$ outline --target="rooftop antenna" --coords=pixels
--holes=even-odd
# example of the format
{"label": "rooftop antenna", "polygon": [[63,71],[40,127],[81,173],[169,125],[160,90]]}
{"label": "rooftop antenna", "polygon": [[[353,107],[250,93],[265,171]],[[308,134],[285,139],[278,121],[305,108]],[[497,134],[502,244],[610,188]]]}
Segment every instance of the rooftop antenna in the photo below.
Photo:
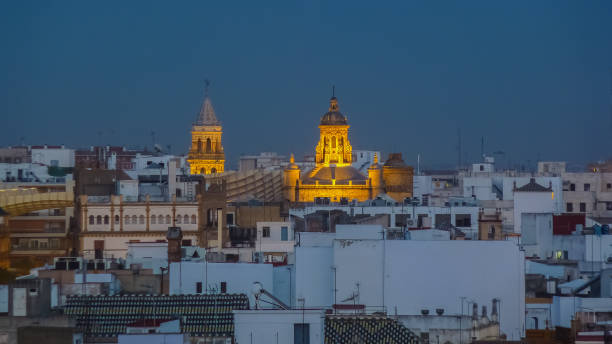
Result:
{"label": "rooftop antenna", "polygon": [[484,150],[484,136],[482,136],[481,139],[481,156],[484,162],[485,155]]}
{"label": "rooftop antenna", "polygon": [[332,85],[332,98],[336,97],[335,96],[335,85]]}
{"label": "rooftop antenna", "polygon": [[457,148],[458,150],[458,169],[461,169],[462,163],[462,156],[461,137],[461,130],[462,129],[458,128],[458,134],[457,132],[458,138]]}

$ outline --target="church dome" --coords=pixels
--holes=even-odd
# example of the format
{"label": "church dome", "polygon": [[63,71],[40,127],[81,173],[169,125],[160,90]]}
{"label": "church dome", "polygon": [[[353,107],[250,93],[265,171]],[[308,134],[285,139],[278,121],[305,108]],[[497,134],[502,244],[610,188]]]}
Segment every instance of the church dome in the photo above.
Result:
{"label": "church dome", "polygon": [[328,112],[322,116],[321,120],[320,125],[347,125],[347,121],[346,117],[339,112],[338,100],[335,96],[330,99],[330,106]]}

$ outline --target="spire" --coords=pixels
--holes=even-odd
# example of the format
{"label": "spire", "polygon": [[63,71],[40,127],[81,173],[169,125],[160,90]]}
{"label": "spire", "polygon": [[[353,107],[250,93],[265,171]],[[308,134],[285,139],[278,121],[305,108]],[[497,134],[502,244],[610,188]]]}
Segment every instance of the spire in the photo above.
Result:
{"label": "spire", "polygon": [[205,90],[204,101],[201,108],[198,118],[195,125],[207,125],[216,126],[221,124],[216,117],[215,112],[209,97],[208,96],[208,91],[210,84],[210,80],[205,80]]}
{"label": "spire", "polygon": [[291,153],[290,158],[290,163],[293,164],[295,163],[295,160],[294,155],[295,154]]}

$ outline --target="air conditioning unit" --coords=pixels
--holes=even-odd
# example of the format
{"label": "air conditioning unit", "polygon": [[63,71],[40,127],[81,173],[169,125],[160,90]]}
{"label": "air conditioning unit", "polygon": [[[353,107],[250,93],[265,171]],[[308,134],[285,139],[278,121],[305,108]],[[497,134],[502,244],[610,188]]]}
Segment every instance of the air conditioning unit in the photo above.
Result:
{"label": "air conditioning unit", "polygon": [[406,219],[406,226],[409,227],[414,227],[415,225],[415,220],[413,219]]}

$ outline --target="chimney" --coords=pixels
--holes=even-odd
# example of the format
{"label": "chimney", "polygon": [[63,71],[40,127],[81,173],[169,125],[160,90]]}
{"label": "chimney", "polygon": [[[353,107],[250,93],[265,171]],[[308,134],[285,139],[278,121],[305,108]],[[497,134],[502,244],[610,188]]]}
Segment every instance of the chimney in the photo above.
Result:
{"label": "chimney", "polygon": [[491,321],[497,323],[498,321],[498,310],[497,303],[499,302],[495,297],[492,301],[492,308],[491,317]]}
{"label": "chimney", "polygon": [[487,308],[484,304],[482,307],[482,313],[481,317],[480,322],[481,325],[485,325],[485,326],[489,324],[489,320],[487,316]]}
{"label": "chimney", "polygon": [[167,244],[168,256],[168,264],[175,262],[181,262],[182,255],[181,246],[183,236],[180,227],[168,227],[167,237],[168,245]]}
{"label": "chimney", "polygon": [[475,301],[473,304],[472,317],[472,329],[475,331],[479,326],[478,309],[478,305]]}

